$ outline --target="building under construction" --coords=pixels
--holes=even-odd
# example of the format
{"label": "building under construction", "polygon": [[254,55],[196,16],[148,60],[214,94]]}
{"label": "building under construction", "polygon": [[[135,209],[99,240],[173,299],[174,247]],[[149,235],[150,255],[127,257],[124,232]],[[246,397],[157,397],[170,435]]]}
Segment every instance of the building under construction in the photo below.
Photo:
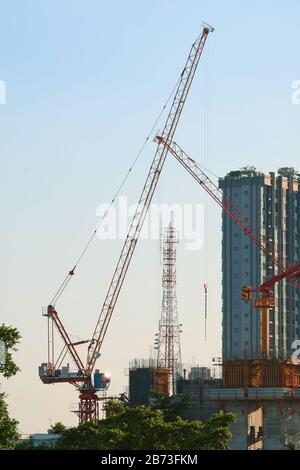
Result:
{"label": "building under construction", "polygon": [[[291,171],[281,169],[278,176],[272,173],[266,175],[250,167],[243,170],[230,172],[225,178],[220,179],[220,185],[225,199],[238,207],[245,217],[250,220],[254,230],[262,236],[269,249],[276,253],[277,257],[284,266],[289,265],[300,258],[300,195],[298,177]],[[254,358],[261,356],[260,331],[260,316],[251,302],[242,302],[241,291],[243,286],[259,286],[278,273],[278,268],[270,258],[253,244],[247,235],[223,212],[222,270],[223,278],[223,359],[240,359],[246,356]],[[275,304],[269,311],[268,326],[268,357],[286,360],[291,359],[293,342],[300,337],[300,290],[286,278],[273,284]]]}
{"label": "building under construction", "polygon": [[[299,267],[292,261],[299,259],[300,239],[300,206],[299,177],[290,169],[280,169],[279,176],[259,174],[253,169],[247,169],[230,173],[219,182],[223,192],[224,200],[238,206],[244,217],[256,225],[243,232],[223,213],[223,373],[224,389],[209,391],[210,398],[219,403],[224,410],[236,412],[237,420],[233,428],[232,449],[283,449],[287,443],[295,444],[299,437],[300,425],[300,366],[295,359],[295,342],[299,337]],[[261,250],[249,241],[249,233],[262,241],[267,250]]]}
{"label": "building under construction", "polygon": [[218,379],[211,376],[211,370],[206,367],[193,366],[188,369],[184,369],[184,375],[177,385],[177,389],[178,393],[189,396],[190,400],[187,408],[185,412],[185,418],[189,420],[193,420],[197,419],[203,421],[207,420],[213,414],[220,411],[220,405],[216,402],[210,401],[209,396],[210,390],[222,388],[222,379]]}
{"label": "building under construction", "polygon": [[169,392],[168,385],[168,371],[157,367],[156,361],[152,359],[144,360],[146,359],[136,359],[130,364],[129,371],[129,400],[131,406],[145,405],[149,405],[151,400],[151,392],[154,391],[167,396]]}
{"label": "building under construction", "polygon": [[[194,366],[184,370],[184,376],[177,376],[177,385],[176,383],[177,394],[181,394],[189,396],[189,402],[185,414],[185,418],[189,420],[198,419],[202,421],[206,420],[214,413],[220,411],[220,404],[209,399],[209,391],[222,388],[222,380],[213,378],[209,369],[205,367],[196,367]],[[129,372],[129,401],[131,406],[143,405],[147,406],[153,404],[153,398],[150,394],[154,391],[168,396],[169,392],[167,385],[167,372],[157,367],[156,361],[152,359],[144,360],[135,359],[130,365]]]}

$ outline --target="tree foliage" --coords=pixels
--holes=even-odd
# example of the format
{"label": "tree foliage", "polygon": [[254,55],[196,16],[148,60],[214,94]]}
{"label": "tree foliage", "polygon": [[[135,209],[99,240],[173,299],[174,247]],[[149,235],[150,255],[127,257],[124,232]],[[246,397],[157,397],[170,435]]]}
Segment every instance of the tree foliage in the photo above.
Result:
{"label": "tree foliage", "polygon": [[49,430],[48,428],[48,434],[61,434],[66,431],[66,427],[62,422],[58,422],[53,425],[52,424]]}
{"label": "tree foliage", "polygon": [[29,451],[36,450],[53,450],[53,447],[48,445],[45,443],[36,444],[33,439],[31,435],[29,439],[25,439],[21,442],[19,442],[16,444],[14,449],[17,450],[31,450]]}
{"label": "tree foliage", "polygon": [[119,415],[123,412],[125,408],[125,404],[122,403],[118,401],[112,400],[110,400],[107,405],[106,410],[106,415],[107,417],[111,417]]}
{"label": "tree foliage", "polygon": [[10,418],[7,405],[4,399],[5,397],[4,393],[0,393],[0,448],[13,448],[17,439],[19,437],[17,429],[18,422],[14,419]]}
{"label": "tree foliage", "polygon": [[[16,351],[16,346],[21,338],[19,331],[16,328],[2,324],[0,327],[0,340],[4,342],[6,350],[5,363],[1,368],[0,372],[3,373],[4,377],[8,378],[16,374],[20,370],[14,361],[12,353]],[[18,422],[14,419],[10,418],[7,405],[5,401],[5,394],[0,392],[0,448],[13,448],[17,439],[19,437],[17,429]]]}
{"label": "tree foliage", "polygon": [[199,450],[204,449],[217,450],[228,449],[228,443],[231,437],[229,426],[234,420],[234,415],[220,413],[213,416],[204,423],[200,421],[187,421],[179,417],[169,420],[165,419],[165,411],[161,409],[154,409],[150,407],[141,406],[134,408],[127,407],[123,404],[110,404],[108,416],[105,420],[80,424],[77,428],[72,428],[65,431],[62,438],[57,444],[57,448],[73,450],[77,449],[112,450]]}
{"label": "tree foliage", "polygon": [[19,342],[21,338],[21,336],[19,332],[16,328],[2,324],[0,327],[0,339],[5,343],[6,349],[6,353],[5,364],[0,371],[3,373],[4,377],[8,378],[16,374],[20,370],[14,361],[12,353],[17,351],[16,346]]}
{"label": "tree foliage", "polygon": [[294,167],[282,167],[278,169],[278,174],[282,176],[289,177],[293,177],[297,176],[297,172]]}
{"label": "tree foliage", "polygon": [[170,396],[161,394],[154,391],[152,391],[150,397],[151,407],[154,409],[159,409],[163,411],[164,416],[164,420],[167,422],[174,421],[178,417],[184,418],[187,410],[191,401],[191,396],[188,394],[179,394]]}
{"label": "tree foliage", "polygon": [[248,172],[256,172],[257,170],[255,166],[251,165],[246,165],[242,167],[241,166],[241,171]]}

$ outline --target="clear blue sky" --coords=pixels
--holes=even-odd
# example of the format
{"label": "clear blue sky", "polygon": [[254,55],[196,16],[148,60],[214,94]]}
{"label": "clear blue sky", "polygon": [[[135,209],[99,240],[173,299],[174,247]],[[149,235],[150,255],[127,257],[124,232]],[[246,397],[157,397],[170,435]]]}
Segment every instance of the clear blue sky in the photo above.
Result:
{"label": "clear blue sky", "polygon": [[[201,21],[207,21],[216,28],[206,48],[175,139],[194,157],[220,176],[245,164],[252,164],[264,171],[273,171],[284,165],[298,166],[300,146],[299,131],[300,106],[291,105],[291,83],[299,78],[300,6],[297,0],[277,1],[166,0],[105,2],[93,0],[29,0],[25,1],[0,2],[1,27],[0,39],[0,79],[5,81],[7,89],[7,105],[0,105],[1,205],[1,238],[0,321],[19,327],[23,337],[17,356],[22,372],[8,382],[1,379],[1,388],[10,395],[11,412],[20,422],[20,430],[26,433],[46,430],[49,422],[62,421],[69,425],[77,421],[69,414],[69,403],[77,401],[77,395],[69,385],[46,386],[39,383],[37,366],[46,359],[46,322],[41,316],[41,306],[47,304],[57,285],[71,265],[96,223],[96,207],[103,202],[108,202],[130,164],[181,71],[191,44],[201,30]],[[175,162],[168,161],[155,202],[202,203],[206,205],[206,239],[203,251],[192,253],[180,246],[178,265],[178,298],[180,319],[184,325],[182,348],[185,361],[210,365],[211,357],[220,355],[221,334],[220,263],[220,212]],[[160,308],[159,248],[156,242],[143,241],[139,245],[105,342],[100,368],[113,373],[111,393],[122,392],[127,380],[124,371],[133,357],[148,357],[157,327]],[[90,337],[121,247],[120,241],[96,242],[58,308],[71,331],[83,338]],[[133,203],[138,197],[154,151],[151,141],[123,191]],[[210,289],[208,343],[203,342],[203,306],[202,283],[207,280]]]}

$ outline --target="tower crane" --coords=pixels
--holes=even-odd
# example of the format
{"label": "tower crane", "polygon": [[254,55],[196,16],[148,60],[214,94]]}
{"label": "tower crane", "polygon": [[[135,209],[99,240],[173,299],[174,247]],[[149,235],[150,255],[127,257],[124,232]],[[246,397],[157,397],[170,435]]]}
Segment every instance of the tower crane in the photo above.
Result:
{"label": "tower crane", "polygon": [[252,297],[252,293],[257,293],[262,295],[254,300],[254,304],[257,309],[261,311],[261,352],[263,357],[267,358],[269,355],[269,310],[275,307],[275,303],[274,290],[275,284],[287,278],[292,279],[297,286],[300,275],[300,263],[297,263],[284,271],[272,277],[263,283],[258,288],[254,288],[250,286],[243,286],[242,291],[242,300],[246,301],[250,301]]}
{"label": "tower crane", "polygon": [[155,140],[165,146],[168,150],[194,178],[231,219],[235,224],[239,226],[242,230],[256,245],[266,256],[270,260],[277,266],[278,276],[284,276],[290,279],[293,284],[300,289],[300,285],[297,281],[296,277],[292,271],[292,267],[288,268],[284,267],[285,262],[268,244],[264,238],[251,224],[248,218],[243,215],[238,207],[233,204],[230,200],[223,198],[223,191],[211,180],[194,160],[188,156],[178,144],[174,142],[167,142],[163,136],[156,136]]}
{"label": "tower crane", "polygon": [[263,237],[250,225],[249,219],[243,216],[238,208],[234,206],[230,200],[224,200],[222,190],[214,184],[194,160],[189,157],[175,142],[167,142],[163,136],[157,136],[155,140],[165,146],[168,150],[183,166],[232,220],[235,224],[239,226],[248,237],[256,244],[260,251],[266,255],[277,267],[277,274],[262,284],[256,289],[245,285],[242,289],[242,299],[246,301],[251,300],[251,292],[257,292],[263,295],[261,298],[257,298],[254,306],[262,311],[261,346],[262,356],[268,357],[268,349],[269,335],[268,328],[269,322],[268,318],[270,309],[275,307],[275,301],[273,291],[274,285],[278,282],[287,278],[300,290],[299,276],[300,278],[300,264],[298,263],[288,267],[284,267],[284,262],[273,249],[272,251],[266,242],[265,244]]}
{"label": "tower crane", "polygon": [[[99,382],[97,374],[97,384],[91,379],[110,321],[136,246],[138,238],[155,190],[168,153],[168,148],[159,141],[157,148],[130,227],[117,264],[96,325],[91,340],[74,343],[70,338],[54,306],[50,304],[44,313],[48,320],[48,363],[43,363],[38,372],[43,383],[69,382],[79,390],[80,398],[78,413],[80,422],[98,419],[99,415],[98,406],[99,399],[97,391],[108,386],[109,378],[102,375]],[[170,143],[173,138],[201,56],[208,36],[215,29],[205,23],[201,33],[193,44],[180,77],[179,83],[162,134],[163,141]],[[63,342],[63,348],[58,358],[54,360],[54,327],[58,330]],[[71,373],[68,368],[59,369],[64,359],[69,352],[77,368],[76,373]],[[87,361],[84,365],[76,349],[79,344],[88,343]],[[71,270],[69,276],[74,275]]]}

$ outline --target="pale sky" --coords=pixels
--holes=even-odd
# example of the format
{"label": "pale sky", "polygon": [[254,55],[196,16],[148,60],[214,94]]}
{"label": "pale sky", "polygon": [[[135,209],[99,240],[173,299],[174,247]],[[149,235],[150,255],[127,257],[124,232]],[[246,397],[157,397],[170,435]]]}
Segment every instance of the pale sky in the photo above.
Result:
{"label": "pale sky", "polygon": [[[250,3],[232,0],[168,0],[104,2],[100,0],[29,0],[25,1],[0,2],[1,21],[0,44],[0,78],[6,85],[6,105],[0,105],[0,151],[2,167],[0,193],[2,207],[0,321],[18,327],[23,337],[15,358],[23,371],[8,381],[1,377],[1,389],[9,395],[10,413],[20,421],[19,431],[26,433],[46,431],[50,422],[63,421],[67,426],[78,422],[69,411],[70,404],[78,400],[77,392],[69,384],[52,386],[41,385],[38,375],[38,365],[46,360],[46,321],[41,315],[41,307],[48,304],[52,295],[75,260],[98,220],[96,211],[99,204],[108,203],[132,162],[180,74],[192,43],[201,30],[201,22],[206,21],[216,28],[205,49],[175,139],[192,157],[219,176],[249,163],[266,172],[275,171],[281,166],[294,166],[299,169],[299,129],[300,107],[291,103],[292,81],[299,80],[300,6],[298,0],[254,0]],[[221,213],[190,176],[169,155],[155,198],[156,203],[205,204],[204,245],[201,250],[187,251],[183,240],[178,249],[178,303],[180,320],[183,324],[182,351],[184,362],[211,366],[211,357],[221,354]],[[112,373],[111,395],[122,393],[129,379],[125,374],[130,359],[149,356],[158,324],[161,300],[160,253],[158,241],[142,240],[138,245],[104,343],[98,368]],[[96,239],[57,308],[68,330],[75,337],[90,338],[122,245],[121,241],[101,241]],[[132,204],[137,201],[155,150],[155,145],[151,140],[122,191]],[[209,283],[208,341],[204,343],[203,282]],[[163,128],[162,120],[156,130]]]}

